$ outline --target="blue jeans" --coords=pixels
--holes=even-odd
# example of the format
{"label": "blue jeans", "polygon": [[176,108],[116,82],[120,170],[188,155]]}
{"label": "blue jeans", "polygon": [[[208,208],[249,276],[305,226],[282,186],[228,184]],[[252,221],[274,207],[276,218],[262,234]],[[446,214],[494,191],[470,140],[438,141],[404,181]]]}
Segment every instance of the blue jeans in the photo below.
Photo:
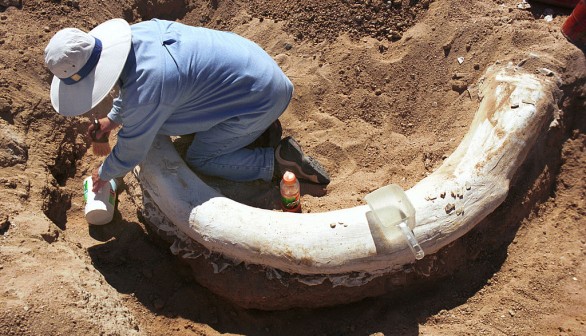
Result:
{"label": "blue jeans", "polygon": [[260,179],[266,181],[272,181],[274,166],[274,148],[258,148],[250,149],[245,147],[258,138],[285,110],[292,95],[283,95],[280,104],[275,104],[279,107],[270,111],[260,112],[253,115],[247,115],[242,118],[232,118],[217,125],[206,131],[196,133],[195,137],[186,153],[186,161],[191,168],[197,172],[234,181],[251,181]]}

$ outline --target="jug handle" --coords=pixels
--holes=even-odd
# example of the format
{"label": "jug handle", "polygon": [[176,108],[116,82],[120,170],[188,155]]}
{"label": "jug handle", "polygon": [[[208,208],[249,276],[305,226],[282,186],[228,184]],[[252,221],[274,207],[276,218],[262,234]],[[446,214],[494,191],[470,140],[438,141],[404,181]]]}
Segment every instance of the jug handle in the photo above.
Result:
{"label": "jug handle", "polygon": [[406,238],[409,246],[411,250],[415,256],[416,260],[419,260],[423,258],[425,254],[423,250],[419,244],[416,238],[411,230],[407,225],[405,221],[401,221],[398,225],[402,231]]}

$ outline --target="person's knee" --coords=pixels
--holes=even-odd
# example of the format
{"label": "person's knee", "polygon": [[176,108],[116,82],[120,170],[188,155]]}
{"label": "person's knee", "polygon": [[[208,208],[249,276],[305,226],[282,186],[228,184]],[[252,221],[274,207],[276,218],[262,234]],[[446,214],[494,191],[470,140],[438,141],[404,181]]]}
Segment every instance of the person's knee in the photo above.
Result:
{"label": "person's knee", "polygon": [[192,153],[188,152],[185,158],[186,163],[187,163],[192,169],[199,170],[205,167],[207,163],[212,159],[201,155],[198,155],[197,152]]}

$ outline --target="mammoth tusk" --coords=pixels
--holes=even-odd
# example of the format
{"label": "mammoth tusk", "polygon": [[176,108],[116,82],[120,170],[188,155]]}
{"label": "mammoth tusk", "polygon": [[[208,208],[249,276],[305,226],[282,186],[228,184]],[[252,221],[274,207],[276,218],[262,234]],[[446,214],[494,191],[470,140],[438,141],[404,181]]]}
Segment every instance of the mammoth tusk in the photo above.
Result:
{"label": "mammoth tusk", "polygon": [[[207,185],[190,170],[176,151],[169,137],[158,136],[146,159],[134,172],[143,189],[178,231],[213,252],[222,254],[226,258],[302,275],[334,275],[352,272],[385,273],[416,261],[403,235],[387,236],[371,219],[370,208],[366,205],[320,213],[297,214],[251,207],[229,199]],[[513,66],[492,65],[479,82],[481,102],[467,134],[457,148],[437,170],[405,192],[415,209],[416,221],[413,233],[426,255],[432,254],[462,236],[498,207],[508,195],[510,180],[521,165],[543,129],[551,122],[556,106],[558,87],[553,78],[525,71]]]}

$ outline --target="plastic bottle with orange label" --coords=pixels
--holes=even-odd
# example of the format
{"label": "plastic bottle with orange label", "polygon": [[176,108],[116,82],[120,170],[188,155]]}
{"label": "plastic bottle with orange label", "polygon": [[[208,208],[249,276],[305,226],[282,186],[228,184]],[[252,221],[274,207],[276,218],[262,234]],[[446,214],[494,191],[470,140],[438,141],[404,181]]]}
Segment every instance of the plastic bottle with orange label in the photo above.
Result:
{"label": "plastic bottle with orange label", "polygon": [[286,171],[283,176],[280,183],[281,203],[282,210],[288,212],[294,212],[301,213],[300,194],[300,185],[294,173]]}

